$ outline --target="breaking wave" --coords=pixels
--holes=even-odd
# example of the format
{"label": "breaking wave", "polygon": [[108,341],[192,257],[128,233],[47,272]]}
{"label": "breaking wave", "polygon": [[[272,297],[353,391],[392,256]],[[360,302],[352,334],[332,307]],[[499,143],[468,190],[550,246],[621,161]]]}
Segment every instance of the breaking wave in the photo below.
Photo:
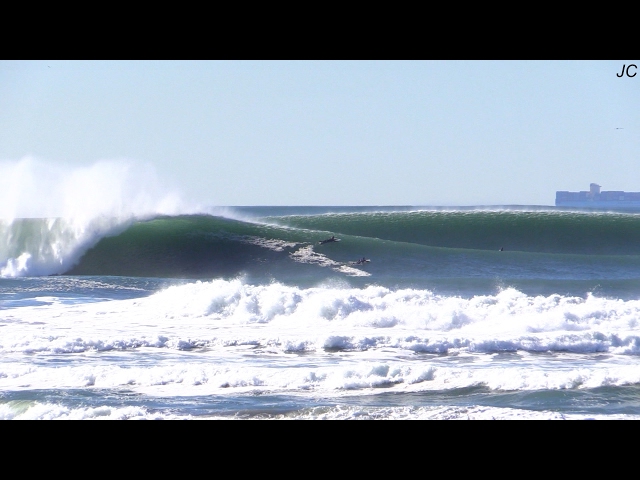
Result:
{"label": "breaking wave", "polygon": [[135,222],[161,214],[173,214],[203,211],[202,207],[186,204],[177,192],[168,189],[159,179],[151,166],[122,160],[114,161],[100,161],[86,167],[74,167],[26,157],[18,161],[0,161],[0,277],[45,275],[63,273],[73,266],[83,254],[103,237],[119,234]]}

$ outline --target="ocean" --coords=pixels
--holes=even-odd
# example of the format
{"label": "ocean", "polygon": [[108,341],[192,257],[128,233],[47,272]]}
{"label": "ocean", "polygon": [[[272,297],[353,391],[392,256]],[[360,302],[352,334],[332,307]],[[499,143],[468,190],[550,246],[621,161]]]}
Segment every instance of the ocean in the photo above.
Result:
{"label": "ocean", "polygon": [[0,419],[640,419],[640,214],[561,209],[553,207],[226,207],[208,213],[84,218],[17,218],[0,221]]}

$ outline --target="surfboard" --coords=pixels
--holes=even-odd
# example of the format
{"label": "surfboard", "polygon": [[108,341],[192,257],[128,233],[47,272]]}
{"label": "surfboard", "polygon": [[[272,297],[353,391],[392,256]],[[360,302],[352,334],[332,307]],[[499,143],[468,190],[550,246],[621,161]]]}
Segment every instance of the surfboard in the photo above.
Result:
{"label": "surfboard", "polygon": [[336,242],[342,241],[339,239],[328,239],[324,240],[317,243],[322,244]]}

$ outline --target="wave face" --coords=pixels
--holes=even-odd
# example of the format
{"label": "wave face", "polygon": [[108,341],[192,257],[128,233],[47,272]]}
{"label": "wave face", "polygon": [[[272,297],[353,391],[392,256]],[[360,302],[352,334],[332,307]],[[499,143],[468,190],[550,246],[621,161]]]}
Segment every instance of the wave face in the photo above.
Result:
{"label": "wave face", "polygon": [[65,273],[75,275],[104,275],[158,277],[176,277],[195,278],[238,274],[246,268],[257,267],[266,262],[273,264],[282,252],[291,250],[298,243],[284,240],[284,229],[272,229],[226,218],[202,215],[188,215],[176,217],[159,217],[148,221],[136,223],[118,235],[103,239],[83,256],[79,264]]}
{"label": "wave face", "polygon": [[[439,247],[490,250],[504,249],[512,251],[548,253],[599,255],[640,255],[640,214],[551,210],[528,210],[500,209],[492,210],[460,209],[397,212],[339,213],[320,215],[289,216],[283,223],[293,227],[321,230],[336,231],[344,234]],[[270,220],[279,221],[275,216]]]}
{"label": "wave face", "polygon": [[[202,278],[248,274],[258,279],[299,282],[308,277],[312,279],[349,278],[362,284],[374,282],[385,285],[431,287],[428,281],[450,279],[459,285],[480,279],[534,281],[572,280],[631,281],[629,288],[635,288],[639,279],[640,216],[627,214],[592,214],[558,211],[403,211],[335,213],[249,217],[241,210],[234,213],[241,220],[205,215],[162,217],[132,225],[119,235],[103,239],[66,273],[89,275],[112,275]],[[319,241],[332,235],[339,237],[342,242],[320,245]],[[372,260],[368,265],[353,265],[363,256]]]}

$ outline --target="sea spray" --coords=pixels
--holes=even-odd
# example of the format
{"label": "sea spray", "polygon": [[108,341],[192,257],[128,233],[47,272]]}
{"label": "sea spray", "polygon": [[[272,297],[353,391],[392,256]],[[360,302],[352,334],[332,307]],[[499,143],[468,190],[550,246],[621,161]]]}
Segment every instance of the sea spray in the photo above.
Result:
{"label": "sea spray", "polygon": [[26,157],[20,160],[0,162],[0,276],[8,277],[59,274],[69,269],[83,254],[103,237],[120,233],[134,221],[156,216],[203,211],[201,207],[186,204],[176,192],[165,187],[151,166],[124,160],[99,161],[87,166],[72,166]]}
{"label": "sea spray", "polygon": [[114,217],[97,217],[88,221],[84,220],[57,218],[31,219],[16,219],[8,222],[0,220],[0,277],[33,276],[59,274],[69,269],[87,249],[92,247],[98,240],[106,235],[114,235],[120,233],[130,225],[130,220]]}

